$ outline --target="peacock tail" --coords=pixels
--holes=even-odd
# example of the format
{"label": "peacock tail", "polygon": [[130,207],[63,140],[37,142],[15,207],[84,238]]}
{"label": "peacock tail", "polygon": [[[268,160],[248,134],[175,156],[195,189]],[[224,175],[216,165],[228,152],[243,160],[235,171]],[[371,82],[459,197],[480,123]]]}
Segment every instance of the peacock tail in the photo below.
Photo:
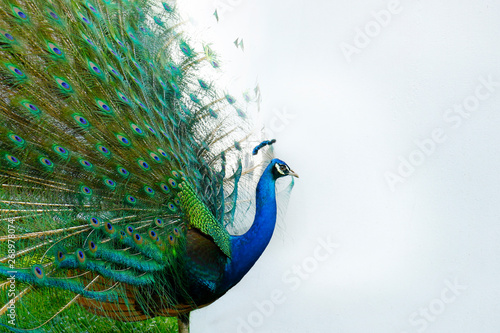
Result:
{"label": "peacock tail", "polygon": [[104,331],[98,320],[106,327],[126,327],[114,323],[143,321],[160,316],[179,316],[211,303],[242,278],[240,273],[220,284],[233,255],[232,237],[226,229],[238,222],[237,203],[247,194],[255,195],[255,186],[265,165],[244,162],[250,153],[241,149],[252,136],[250,120],[232,96],[216,91],[208,73],[219,68],[219,62],[208,45],[197,53],[180,30],[182,26],[172,4],[143,0],[100,0],[88,1],[50,0],[0,0],[0,286],[0,324],[13,330],[25,329],[59,332],[75,326],[84,331]]}

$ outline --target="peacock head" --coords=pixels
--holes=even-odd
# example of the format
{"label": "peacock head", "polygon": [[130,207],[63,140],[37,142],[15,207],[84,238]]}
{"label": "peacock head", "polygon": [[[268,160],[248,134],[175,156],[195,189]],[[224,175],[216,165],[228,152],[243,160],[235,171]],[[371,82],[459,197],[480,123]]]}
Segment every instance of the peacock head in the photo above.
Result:
{"label": "peacock head", "polygon": [[299,178],[298,174],[291,170],[289,166],[284,162],[278,159],[273,159],[271,163],[273,165],[272,170],[273,175],[275,179],[286,176],[291,176]]}

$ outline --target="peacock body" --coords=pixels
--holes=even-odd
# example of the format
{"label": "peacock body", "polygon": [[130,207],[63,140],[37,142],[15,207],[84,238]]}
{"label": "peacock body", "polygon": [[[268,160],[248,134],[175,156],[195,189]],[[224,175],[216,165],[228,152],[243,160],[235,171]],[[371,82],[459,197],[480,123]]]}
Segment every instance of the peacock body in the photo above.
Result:
{"label": "peacock body", "polygon": [[[0,324],[14,331],[63,331],[71,326],[92,332],[93,322],[107,318],[120,322],[139,322],[160,316],[180,318],[180,329],[186,329],[190,311],[210,304],[241,280],[265,249],[273,232],[277,215],[275,180],[286,175],[295,175],[283,161],[275,159],[244,171],[241,160],[247,155],[241,145],[250,138],[249,119],[231,96],[218,92],[207,78],[203,78],[204,68],[217,68],[219,64],[210,47],[205,46],[202,53],[195,52],[184,35],[177,32],[179,25],[173,5],[142,0],[99,0],[89,1],[49,0],[0,0],[0,290]],[[226,227],[238,221],[238,203],[244,192],[255,196],[255,216],[250,229],[241,235],[230,235]],[[275,141],[259,144],[258,149]]]}

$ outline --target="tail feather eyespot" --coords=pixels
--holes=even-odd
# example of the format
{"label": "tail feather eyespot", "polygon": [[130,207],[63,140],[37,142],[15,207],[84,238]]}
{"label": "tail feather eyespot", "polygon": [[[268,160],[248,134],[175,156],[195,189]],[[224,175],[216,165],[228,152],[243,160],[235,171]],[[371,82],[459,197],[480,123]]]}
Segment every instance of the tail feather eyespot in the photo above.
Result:
{"label": "tail feather eyespot", "polygon": [[113,110],[110,105],[110,104],[105,101],[100,99],[96,99],[96,103],[102,113],[109,115],[113,114]]}
{"label": "tail feather eyespot", "polygon": [[57,58],[64,58],[64,54],[62,50],[59,46],[52,42],[48,42],[47,45],[48,48],[50,53]]}
{"label": "tail feather eyespot", "polygon": [[166,183],[161,183],[160,186],[164,193],[170,193],[170,189],[169,189],[168,185],[164,184]]}
{"label": "tail feather eyespot", "polygon": [[11,141],[17,145],[21,146],[25,144],[25,140],[21,137],[15,134],[12,133],[8,135],[8,136]]}
{"label": "tail feather eyespot", "polygon": [[26,76],[24,72],[22,70],[15,66],[11,64],[7,64],[7,67],[11,73],[15,75],[15,77],[19,78],[20,79],[26,78]]}
{"label": "tail feather eyespot", "polygon": [[130,125],[135,134],[139,135],[140,136],[144,136],[144,131],[139,127],[135,124],[131,123],[131,125]]}
{"label": "tail feather eyespot", "polygon": [[56,145],[54,146],[53,147],[53,151],[55,152],[61,157],[65,159],[67,159],[69,156],[69,151],[65,148],[61,146]]}
{"label": "tail feather eyespot", "polygon": [[116,182],[111,179],[107,178],[105,178],[104,177],[103,182],[109,189],[114,190],[116,187]]}
{"label": "tail feather eyespot", "polygon": [[83,250],[81,249],[77,249],[75,252],[76,259],[82,264],[84,264],[86,261],[86,256]]}
{"label": "tail feather eyespot", "polygon": [[66,255],[61,251],[57,251],[56,258],[58,262],[61,262],[65,260],[66,259]]}
{"label": "tail feather eyespot", "polygon": [[130,100],[122,93],[119,91],[117,91],[117,94],[120,99],[120,101],[121,101],[127,104],[130,104]]}
{"label": "tail feather eyespot", "polygon": [[92,241],[89,241],[88,244],[89,249],[91,253],[96,253],[97,251],[97,247],[98,249],[96,242]]}
{"label": "tail feather eyespot", "polygon": [[28,20],[28,16],[27,15],[24,11],[17,7],[12,7],[12,11],[14,12],[15,16],[24,21],[26,21]]}
{"label": "tail feather eyespot", "polygon": [[40,265],[35,265],[32,267],[32,271],[36,278],[41,279],[43,279],[45,276],[44,270],[42,266]]}
{"label": "tail feather eyespot", "polygon": [[132,235],[134,232],[134,228],[131,226],[127,226],[125,229],[126,233],[130,236],[132,236]]}
{"label": "tail feather eyespot", "polygon": [[10,166],[13,167],[18,167],[21,163],[21,162],[18,158],[14,156],[9,154],[5,154],[5,158]]}
{"label": "tail feather eyespot", "polygon": [[177,187],[177,183],[174,179],[170,178],[169,177],[168,181],[171,187],[175,188]]}
{"label": "tail feather eyespot", "polygon": [[41,112],[39,108],[34,104],[30,102],[25,100],[26,101],[22,101],[21,104],[22,105],[31,113],[34,115],[39,115]]}
{"label": "tail feather eyespot", "polygon": [[156,231],[152,230],[149,230],[148,234],[150,238],[154,241],[156,241],[157,237],[158,239],[158,233],[157,235]]}
{"label": "tail feather eyespot", "polygon": [[42,165],[43,166],[48,169],[53,169],[54,165],[52,161],[45,157],[41,157],[40,156],[39,161]]}
{"label": "tail feather eyespot", "polygon": [[102,75],[102,72],[99,66],[93,62],[91,61],[89,61],[88,64],[90,70],[92,74],[100,76]]}
{"label": "tail feather eyespot", "polygon": [[164,226],[164,222],[163,219],[162,219],[158,217],[154,219],[154,222],[157,227],[162,227]]}
{"label": "tail feather eyespot", "polygon": [[92,189],[85,185],[81,185],[80,188],[80,193],[84,195],[85,196],[91,196],[93,192]]}
{"label": "tail feather eyespot", "polygon": [[109,222],[108,221],[105,225],[105,230],[108,234],[112,235],[116,232],[116,228]]}
{"label": "tail feather eyespot", "polygon": [[149,195],[150,196],[154,196],[155,192],[150,186],[145,185],[143,189],[144,189],[145,193]]}
{"label": "tail feather eyespot", "polygon": [[126,195],[125,199],[127,203],[131,205],[135,205],[137,203],[137,199],[134,196],[130,195]]}
{"label": "tail feather eyespot", "polygon": [[95,228],[99,228],[101,226],[101,222],[99,218],[95,217],[91,217],[90,220],[90,225]]}
{"label": "tail feather eyespot", "polygon": [[87,170],[91,170],[93,168],[93,164],[90,162],[84,159],[80,159],[79,162],[82,167]]}
{"label": "tail feather eyespot", "polygon": [[140,234],[136,233],[132,235],[134,242],[138,245],[142,245],[144,241],[144,239]]}
{"label": "tail feather eyespot", "polygon": [[150,156],[155,162],[160,163],[162,162],[160,157],[156,154],[152,152],[150,152]]}
{"label": "tail feather eyespot", "polygon": [[55,78],[58,85],[64,92],[72,92],[72,86],[64,79],[56,77],[57,78]]}
{"label": "tail feather eyespot", "polygon": [[117,167],[118,174],[123,177],[126,178],[130,175],[129,171],[122,167]]}
{"label": "tail feather eyespot", "polygon": [[140,158],[137,162],[139,166],[142,170],[147,171],[151,170],[151,168],[147,162],[141,159]]}
{"label": "tail feather eyespot", "polygon": [[131,146],[131,142],[128,138],[123,135],[119,134],[117,134],[116,137],[118,140],[122,145],[122,146],[127,147]]}

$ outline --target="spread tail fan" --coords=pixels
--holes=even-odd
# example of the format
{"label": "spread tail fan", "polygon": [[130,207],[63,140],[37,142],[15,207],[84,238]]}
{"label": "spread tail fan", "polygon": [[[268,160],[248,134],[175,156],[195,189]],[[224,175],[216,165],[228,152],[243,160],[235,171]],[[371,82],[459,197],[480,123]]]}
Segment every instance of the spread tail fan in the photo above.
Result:
{"label": "spread tail fan", "polygon": [[[193,48],[183,33],[173,4],[143,0],[10,0],[0,0],[0,325],[17,332],[110,331],[166,331],[177,326],[163,317],[180,317],[180,330],[187,330],[189,312],[212,303],[239,281],[258,258],[269,241],[276,219],[274,181],[281,176],[295,175],[283,161],[272,159],[251,170],[242,161],[251,154],[251,149],[241,150],[252,139],[250,119],[233,96],[218,92],[206,74],[220,66],[210,47]],[[242,194],[251,190],[258,204],[251,232],[239,237],[230,234],[225,227],[244,219],[236,213]],[[265,199],[267,209],[259,214],[259,203]]]}

